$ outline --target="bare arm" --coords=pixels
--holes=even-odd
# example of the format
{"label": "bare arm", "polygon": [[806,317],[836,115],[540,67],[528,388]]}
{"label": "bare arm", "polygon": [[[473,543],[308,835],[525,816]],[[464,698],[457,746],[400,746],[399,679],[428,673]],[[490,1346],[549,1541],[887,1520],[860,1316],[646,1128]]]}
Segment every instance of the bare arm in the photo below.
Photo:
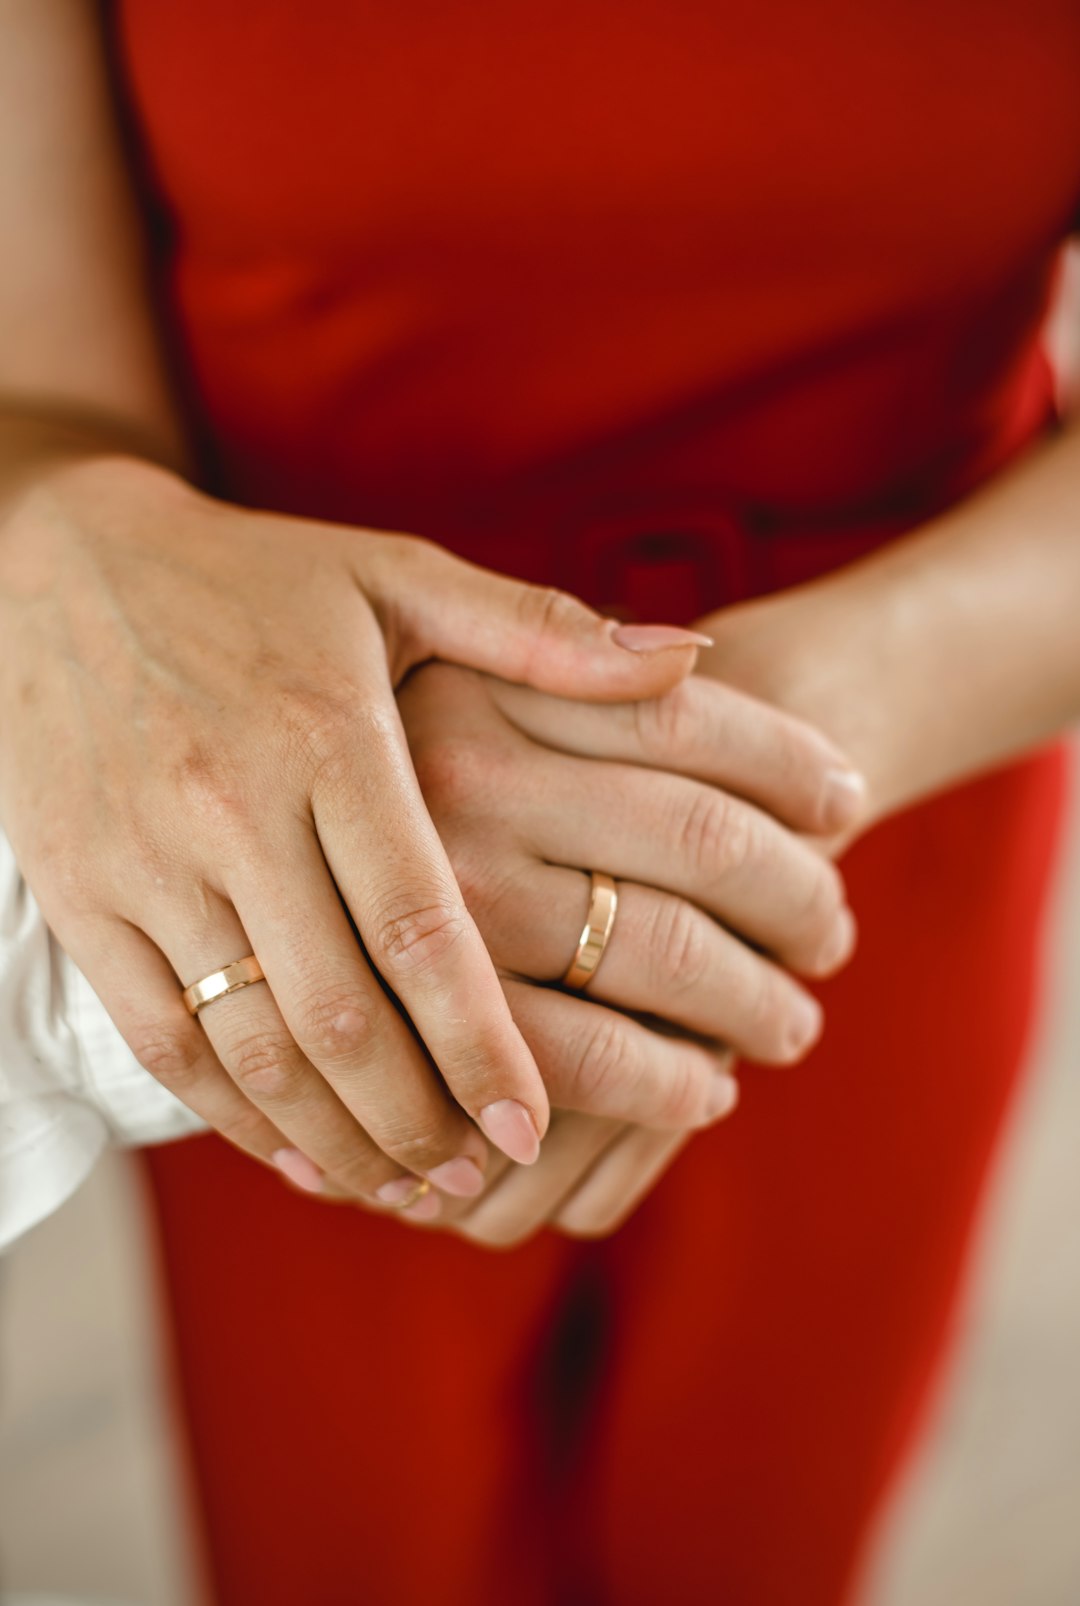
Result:
{"label": "bare arm", "polygon": [[97,7],[88,0],[0,0],[0,208],[5,240],[0,267],[0,499],[13,476],[24,476],[38,444],[46,449],[65,426],[102,445],[131,449],[182,469],[188,457],[152,316],[142,229],[124,163],[109,87]]}
{"label": "bare arm", "polygon": [[[0,562],[0,820],[49,924],[106,1004],[139,1059],[212,1124],[265,1160],[290,1149],[355,1196],[372,1199],[423,1174],[450,1192],[476,1191],[488,1150],[478,1126],[512,1159],[532,1161],[548,1117],[546,1093],[417,787],[393,695],[411,666],[435,655],[562,694],[604,700],[649,696],[676,684],[693,666],[695,643],[682,632],[628,636],[569,597],[491,576],[412,538],[244,512],[200,494],[184,481],[185,447],[155,336],[140,231],[112,115],[96,7],[87,0],[0,0]],[[182,1006],[180,988],[254,951],[267,978],[209,1006],[195,1023]],[[382,983],[397,996],[416,1033],[386,998]]]}
{"label": "bare arm", "polygon": [[1059,434],[1033,448],[1018,464],[923,530],[846,569],[785,593],[708,617],[705,626],[718,642],[701,667],[819,724],[850,753],[869,779],[872,815],[881,815],[1029,749],[1080,717],[1080,419]]}

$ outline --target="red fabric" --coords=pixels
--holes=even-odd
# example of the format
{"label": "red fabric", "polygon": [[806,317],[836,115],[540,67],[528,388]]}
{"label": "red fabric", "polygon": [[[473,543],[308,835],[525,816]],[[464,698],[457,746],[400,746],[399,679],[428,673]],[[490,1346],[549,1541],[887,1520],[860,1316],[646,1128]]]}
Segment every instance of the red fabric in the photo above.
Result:
{"label": "red fabric", "polygon": [[[1080,12],[1067,0],[719,4],[582,0],[536,8],[470,4],[117,0],[112,14],[117,70],[158,231],[163,316],[216,483],[238,501],[431,535],[482,561],[654,617],[676,619],[818,573],[903,532],[999,468],[1049,417],[1051,391],[1037,336],[1060,242],[1080,199]],[[709,1599],[746,1606],[836,1606],[936,1363],[980,1190],[1022,1058],[1032,1004],[1036,938],[1060,809],[1061,761],[1050,753],[893,820],[856,849],[847,866],[863,944],[850,972],[827,987],[828,1038],[805,1069],[748,1073],[738,1119],[698,1141],[617,1238],[586,1248],[551,1237],[501,1257],[296,1198],[210,1138],[153,1155],[151,1166],[210,1562],[220,1606],[418,1602],[614,1606]]]}

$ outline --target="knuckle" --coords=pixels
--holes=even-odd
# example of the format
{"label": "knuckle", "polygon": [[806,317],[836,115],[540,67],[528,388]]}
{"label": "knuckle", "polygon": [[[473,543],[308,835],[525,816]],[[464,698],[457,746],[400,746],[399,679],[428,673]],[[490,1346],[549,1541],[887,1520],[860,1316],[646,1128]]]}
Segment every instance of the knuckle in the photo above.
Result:
{"label": "knuckle", "polygon": [[444,960],[466,935],[469,925],[468,917],[463,907],[447,900],[420,906],[409,906],[382,919],[377,925],[371,940],[371,950],[377,964],[396,973],[410,973],[435,967]]}
{"label": "knuckle", "polygon": [[159,1025],[153,1024],[129,1034],[128,1042],[137,1060],[158,1082],[179,1096],[196,1082],[203,1067],[205,1050],[196,1036],[183,1033],[163,1031]]}
{"label": "knuckle", "polygon": [[253,822],[254,810],[239,777],[221,755],[210,751],[201,743],[194,742],[190,745],[177,763],[175,778],[176,792],[187,814],[216,832],[231,835],[249,829]]}
{"label": "knuckle", "polygon": [[299,750],[312,791],[322,794],[354,796],[356,791],[357,754],[369,763],[393,759],[400,750],[401,732],[394,710],[371,703],[358,692],[350,694],[345,688],[336,693],[322,692],[297,697],[290,721],[292,745]]}
{"label": "knuckle", "polygon": [[570,594],[555,587],[522,586],[518,596],[519,619],[523,629],[542,640],[550,636],[560,636],[572,631],[593,620],[594,615],[584,604]]}
{"label": "knuckle", "polygon": [[656,984],[665,996],[679,996],[698,992],[707,980],[710,969],[710,953],[703,919],[693,907],[681,899],[670,898],[658,902],[648,951],[656,970]]}
{"label": "knuckle", "polygon": [[443,1121],[429,1119],[425,1121],[399,1120],[396,1125],[380,1126],[377,1133],[379,1146],[383,1153],[405,1170],[421,1173],[429,1170],[460,1152],[461,1146],[460,1135],[455,1145],[454,1123],[448,1119]]}
{"label": "knuckle", "polygon": [[309,1057],[323,1066],[350,1062],[363,1052],[373,1036],[372,1022],[365,1001],[349,991],[321,993],[303,1002],[298,1011],[300,1023],[298,1044]]}
{"label": "knuckle", "polygon": [[301,750],[317,769],[334,759],[346,745],[348,737],[360,719],[359,710],[342,696],[336,697],[321,693],[295,689],[279,699],[281,723],[294,745]]}
{"label": "knuckle", "polygon": [[754,826],[751,811],[715,791],[699,788],[682,816],[679,828],[677,848],[702,878],[714,879],[738,872],[748,864],[754,851]]}
{"label": "knuckle", "polygon": [[574,1079],[577,1106],[582,1110],[603,1113],[618,1102],[625,1104],[627,1094],[636,1084],[640,1075],[639,1056],[620,1017],[604,1011],[587,1036],[575,1068]]}
{"label": "knuckle", "polygon": [[660,697],[633,704],[638,742],[645,757],[661,761],[689,750],[691,745],[700,735],[700,711],[693,681],[685,681]]}
{"label": "knuckle", "polygon": [[292,1094],[296,1081],[295,1048],[291,1041],[276,1031],[258,1031],[250,1034],[232,1045],[226,1056],[227,1067],[237,1085],[246,1093],[262,1099],[279,1100]]}

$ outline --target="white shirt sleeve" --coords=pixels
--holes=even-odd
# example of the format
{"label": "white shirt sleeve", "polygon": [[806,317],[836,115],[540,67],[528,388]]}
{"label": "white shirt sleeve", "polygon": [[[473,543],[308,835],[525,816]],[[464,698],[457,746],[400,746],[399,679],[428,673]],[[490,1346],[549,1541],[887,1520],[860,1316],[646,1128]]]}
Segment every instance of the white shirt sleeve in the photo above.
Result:
{"label": "white shirt sleeve", "polygon": [[204,1124],[139,1065],[87,980],[58,945],[18,869],[8,840],[0,831],[0,1251],[58,1207],[78,1188],[108,1144],[154,1144],[201,1130]]}

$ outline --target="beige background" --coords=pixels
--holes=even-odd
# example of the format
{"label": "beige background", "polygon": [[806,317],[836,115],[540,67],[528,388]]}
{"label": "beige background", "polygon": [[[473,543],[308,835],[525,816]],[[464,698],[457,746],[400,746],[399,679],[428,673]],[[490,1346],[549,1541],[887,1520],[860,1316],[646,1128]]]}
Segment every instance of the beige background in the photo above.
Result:
{"label": "beige background", "polygon": [[[997,1174],[968,1300],[931,1432],[881,1528],[863,1606],[1080,1606],[1080,933],[1080,811],[1077,807],[1051,944],[1051,994],[1032,1077]],[[4,1606],[23,1606],[23,1591],[45,1606],[44,1591],[65,1592],[114,1606],[196,1606],[197,1596],[183,1542],[178,1486],[156,1364],[145,1250],[129,1161],[113,1155],[72,1202],[0,1263],[0,1570]],[[1068,328],[1080,335],[1080,318],[1073,312]]]}

